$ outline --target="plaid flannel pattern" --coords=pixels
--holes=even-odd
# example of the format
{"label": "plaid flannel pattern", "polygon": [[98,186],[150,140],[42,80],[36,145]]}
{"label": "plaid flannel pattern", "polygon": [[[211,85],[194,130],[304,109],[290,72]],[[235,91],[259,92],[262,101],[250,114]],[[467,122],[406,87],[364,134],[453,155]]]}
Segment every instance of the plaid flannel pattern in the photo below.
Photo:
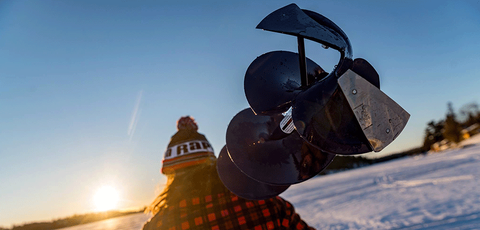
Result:
{"label": "plaid flannel pattern", "polygon": [[293,206],[288,202],[278,196],[267,200],[246,200],[230,193],[226,194],[222,193],[203,197],[197,197],[182,200],[179,204],[170,206],[157,213],[144,227],[145,230],[157,229],[174,230],[188,230],[192,229],[213,230],[248,230],[291,229],[313,229],[306,224],[295,211]]}

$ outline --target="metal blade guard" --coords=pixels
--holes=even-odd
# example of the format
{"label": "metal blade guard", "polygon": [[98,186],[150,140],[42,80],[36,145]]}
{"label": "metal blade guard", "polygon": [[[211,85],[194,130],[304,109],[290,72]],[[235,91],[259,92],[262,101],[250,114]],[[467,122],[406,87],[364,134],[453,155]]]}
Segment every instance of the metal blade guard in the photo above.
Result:
{"label": "metal blade guard", "polygon": [[373,151],[379,152],[394,140],[404,128],[410,116],[407,112],[388,96],[359,75],[349,69],[338,79],[338,83],[342,90],[355,116],[356,120],[360,126],[365,136],[368,140]]}

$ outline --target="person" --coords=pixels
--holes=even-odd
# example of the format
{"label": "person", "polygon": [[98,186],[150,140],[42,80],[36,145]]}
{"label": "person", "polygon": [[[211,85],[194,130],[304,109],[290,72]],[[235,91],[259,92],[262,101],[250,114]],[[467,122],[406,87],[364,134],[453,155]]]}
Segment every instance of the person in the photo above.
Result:
{"label": "person", "polygon": [[198,127],[192,116],[180,117],[177,123],[177,132],[172,136],[165,153],[161,172],[167,176],[167,183],[163,192],[158,196],[146,210],[154,215],[144,226],[144,230],[162,229],[171,230],[202,229],[220,230],[241,229],[263,230],[268,229],[313,229],[304,222],[296,212],[292,204],[278,196],[264,200],[247,200],[232,193],[224,186],[219,177],[216,168],[216,158],[210,144],[204,135],[197,132]]}

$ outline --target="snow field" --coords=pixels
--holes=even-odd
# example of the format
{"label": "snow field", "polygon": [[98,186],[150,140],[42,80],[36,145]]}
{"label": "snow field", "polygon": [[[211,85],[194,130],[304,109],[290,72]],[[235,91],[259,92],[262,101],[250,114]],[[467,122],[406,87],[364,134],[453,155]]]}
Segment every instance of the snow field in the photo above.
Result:
{"label": "snow field", "polygon": [[292,186],[285,192],[280,195],[293,203],[297,211],[308,224],[319,229],[468,229],[480,229],[480,143],[480,134],[462,143],[460,148],[419,156],[403,158],[366,167],[314,178],[302,183]]}

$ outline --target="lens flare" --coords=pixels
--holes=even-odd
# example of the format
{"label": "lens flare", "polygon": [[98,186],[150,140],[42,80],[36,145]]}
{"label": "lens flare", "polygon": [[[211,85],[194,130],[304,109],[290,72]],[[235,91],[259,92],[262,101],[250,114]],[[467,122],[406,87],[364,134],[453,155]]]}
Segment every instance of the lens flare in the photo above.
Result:
{"label": "lens flare", "polygon": [[94,197],[94,204],[96,208],[97,211],[104,211],[111,210],[117,208],[119,197],[118,191],[114,188],[110,186],[104,186],[100,188],[99,188],[96,193]]}

